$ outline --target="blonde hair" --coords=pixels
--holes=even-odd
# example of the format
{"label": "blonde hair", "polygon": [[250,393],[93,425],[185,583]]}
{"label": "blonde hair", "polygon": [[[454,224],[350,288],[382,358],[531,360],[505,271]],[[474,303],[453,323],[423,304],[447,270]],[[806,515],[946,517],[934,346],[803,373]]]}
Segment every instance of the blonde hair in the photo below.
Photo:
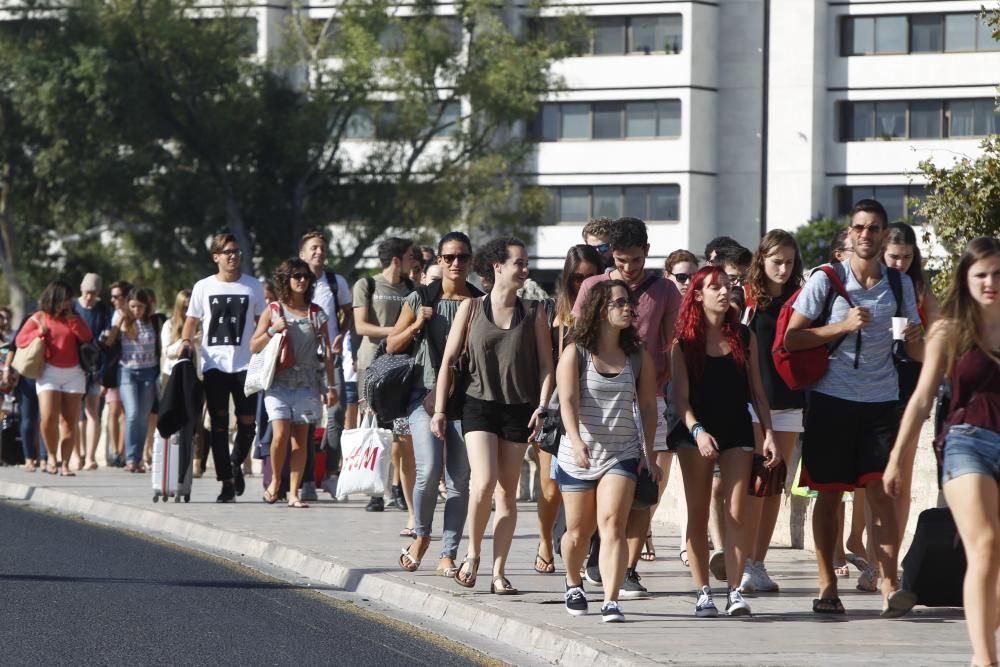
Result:
{"label": "blonde hair", "polygon": [[181,289],[176,296],[171,321],[171,326],[172,340],[176,341],[181,338],[183,326],[185,322],[187,309],[190,302],[191,292],[189,289]]}

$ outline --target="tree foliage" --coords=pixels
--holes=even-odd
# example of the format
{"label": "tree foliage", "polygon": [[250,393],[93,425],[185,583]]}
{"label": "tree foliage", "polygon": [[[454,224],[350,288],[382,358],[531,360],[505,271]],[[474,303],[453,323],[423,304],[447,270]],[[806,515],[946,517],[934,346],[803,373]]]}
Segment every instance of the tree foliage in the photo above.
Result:
{"label": "tree foliage", "polygon": [[535,113],[543,96],[561,85],[551,63],[579,50],[589,34],[578,16],[566,16],[547,34],[521,29],[522,16],[543,10],[541,1],[518,10],[487,0],[458,2],[454,18],[437,15],[435,3],[417,2],[402,14],[386,0],[346,0],[330,19],[315,19],[305,7],[293,2],[279,31],[280,46],[258,54],[253,10],[228,2],[206,10],[193,0],[67,0],[63,3],[24,4],[16,21],[0,22],[0,164],[4,173],[0,263],[7,284],[35,291],[59,269],[93,268],[80,262],[108,261],[110,273],[165,290],[184,286],[209,269],[205,239],[222,228],[235,234],[257,271],[266,271],[296,250],[297,238],[311,228],[335,226],[338,269],[351,273],[371,243],[388,233],[432,234],[458,224],[473,230],[511,229],[540,219],[542,202],[536,196],[519,197],[518,175],[528,148],[515,129]]}
{"label": "tree foliage", "polygon": [[832,242],[836,234],[845,228],[845,222],[822,217],[818,217],[811,220],[806,224],[796,229],[794,233],[803,261],[803,265],[808,269],[830,261],[832,256]]}

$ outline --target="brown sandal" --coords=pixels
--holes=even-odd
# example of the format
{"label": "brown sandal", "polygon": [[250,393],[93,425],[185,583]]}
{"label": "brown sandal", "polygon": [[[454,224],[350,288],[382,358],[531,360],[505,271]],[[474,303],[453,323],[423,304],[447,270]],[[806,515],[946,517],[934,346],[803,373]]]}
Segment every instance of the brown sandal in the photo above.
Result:
{"label": "brown sandal", "polygon": [[[519,590],[513,586],[505,576],[502,575],[498,576],[494,576],[491,582],[490,592],[497,595],[515,595],[519,594]],[[499,581],[499,586],[497,585]]]}
{"label": "brown sandal", "polygon": [[474,588],[476,583],[478,571],[480,564],[480,557],[472,558],[467,557],[456,573],[454,579],[459,585],[468,588]]}

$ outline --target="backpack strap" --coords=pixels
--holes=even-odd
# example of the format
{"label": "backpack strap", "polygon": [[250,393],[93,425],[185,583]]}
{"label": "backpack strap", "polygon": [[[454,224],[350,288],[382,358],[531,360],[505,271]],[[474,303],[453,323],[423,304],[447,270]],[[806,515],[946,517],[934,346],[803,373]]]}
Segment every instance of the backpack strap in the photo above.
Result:
{"label": "backpack strap", "polygon": [[337,279],[338,275],[336,272],[330,271],[323,271],[326,277],[330,287],[334,302],[334,312],[331,317],[338,323],[338,328],[339,330],[340,316],[340,305],[338,296],[339,284]]}
{"label": "backpack strap", "polygon": [[[828,323],[832,313],[832,307],[836,296],[843,297],[850,307],[855,307],[846,289],[847,276],[846,269],[841,261],[833,264],[825,264],[815,269],[824,271],[830,281],[833,289],[828,292],[823,311],[819,320],[823,324]],[[854,368],[859,368],[861,342],[861,331],[857,331],[856,336]],[[828,349],[831,354],[836,351],[846,338],[847,333],[829,345]]]}
{"label": "backpack strap", "polygon": [[640,377],[643,365],[643,361],[642,348],[628,354],[628,359],[629,359],[634,377],[636,387],[638,390],[640,379]]}
{"label": "backpack strap", "polygon": [[632,293],[633,299],[636,301],[657,282],[656,281],[663,277],[654,273],[646,278]]}
{"label": "backpack strap", "polygon": [[901,276],[901,272],[899,270],[886,266],[889,285],[896,303],[895,317],[904,317],[903,306],[903,292]]}

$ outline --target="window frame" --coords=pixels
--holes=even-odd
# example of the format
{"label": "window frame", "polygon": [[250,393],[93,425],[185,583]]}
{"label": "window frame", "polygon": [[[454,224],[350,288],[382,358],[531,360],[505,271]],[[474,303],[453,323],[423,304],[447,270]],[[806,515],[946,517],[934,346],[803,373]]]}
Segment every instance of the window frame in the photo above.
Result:
{"label": "window frame", "polygon": [[[1000,42],[990,38],[990,49],[980,44],[984,28],[989,31],[989,26],[983,23],[978,12],[962,11],[893,13],[881,14],[844,14],[839,17],[839,48],[841,57],[854,57],[966,53],[1000,51]],[[940,17],[941,49],[930,51],[913,51],[913,21],[914,17]],[[905,39],[906,43],[904,51],[879,51],[878,46],[878,19],[888,19],[901,17],[906,21]],[[972,48],[952,49],[948,48],[947,29],[948,17],[969,16],[973,17],[975,28]],[[853,45],[855,30],[855,23],[859,20],[872,20],[872,51],[856,52]]]}
{"label": "window frame", "polygon": [[[626,214],[626,189],[644,189],[646,217],[642,217],[648,224],[675,224],[680,222],[681,214],[681,185],[676,183],[660,183],[658,184],[605,184],[583,185],[541,186],[551,198],[547,210],[547,218],[543,224],[554,226],[583,224],[587,220],[561,220],[562,194],[563,190],[577,190],[586,189],[588,194],[587,219],[596,216],[594,192],[598,189],[618,189],[618,209],[619,217]],[[653,211],[654,193],[659,190],[671,197],[675,203],[676,211],[676,219],[654,219],[648,217]]]}
{"label": "window frame", "polygon": [[[638,99],[547,102],[542,104],[529,125],[528,134],[531,140],[537,143],[548,143],[594,141],[632,141],[677,140],[683,136],[683,102],[679,97],[665,99]],[[563,138],[563,108],[567,105],[589,105],[589,131],[587,137],[577,137]],[[650,104],[653,110],[653,135],[628,136],[629,108],[631,104]],[[618,105],[620,135],[616,137],[595,137],[597,107]],[[550,136],[546,132],[545,113],[553,113],[555,107],[554,133]],[[661,127],[675,121],[677,126],[677,134],[660,134]],[[677,111],[676,121],[670,114],[675,107]]]}
{"label": "window frame", "polygon": [[[951,105],[958,103],[969,104],[972,108],[972,127],[976,128],[978,115],[977,104],[983,104],[988,101],[993,104],[994,122],[1000,131],[1000,110],[997,109],[996,98],[980,97],[947,99],[937,98],[901,100],[896,99],[878,100],[846,100],[839,102],[840,108],[838,115],[840,119],[839,143],[857,143],[877,141],[928,141],[956,139],[960,140],[979,139],[992,135],[970,134],[955,135],[952,131],[952,118]],[[912,137],[912,115],[914,105],[933,103],[940,105],[940,137]],[[899,137],[882,137],[878,135],[878,105],[904,104],[904,135]],[[872,135],[855,137],[855,109],[861,105],[870,105]]]}

